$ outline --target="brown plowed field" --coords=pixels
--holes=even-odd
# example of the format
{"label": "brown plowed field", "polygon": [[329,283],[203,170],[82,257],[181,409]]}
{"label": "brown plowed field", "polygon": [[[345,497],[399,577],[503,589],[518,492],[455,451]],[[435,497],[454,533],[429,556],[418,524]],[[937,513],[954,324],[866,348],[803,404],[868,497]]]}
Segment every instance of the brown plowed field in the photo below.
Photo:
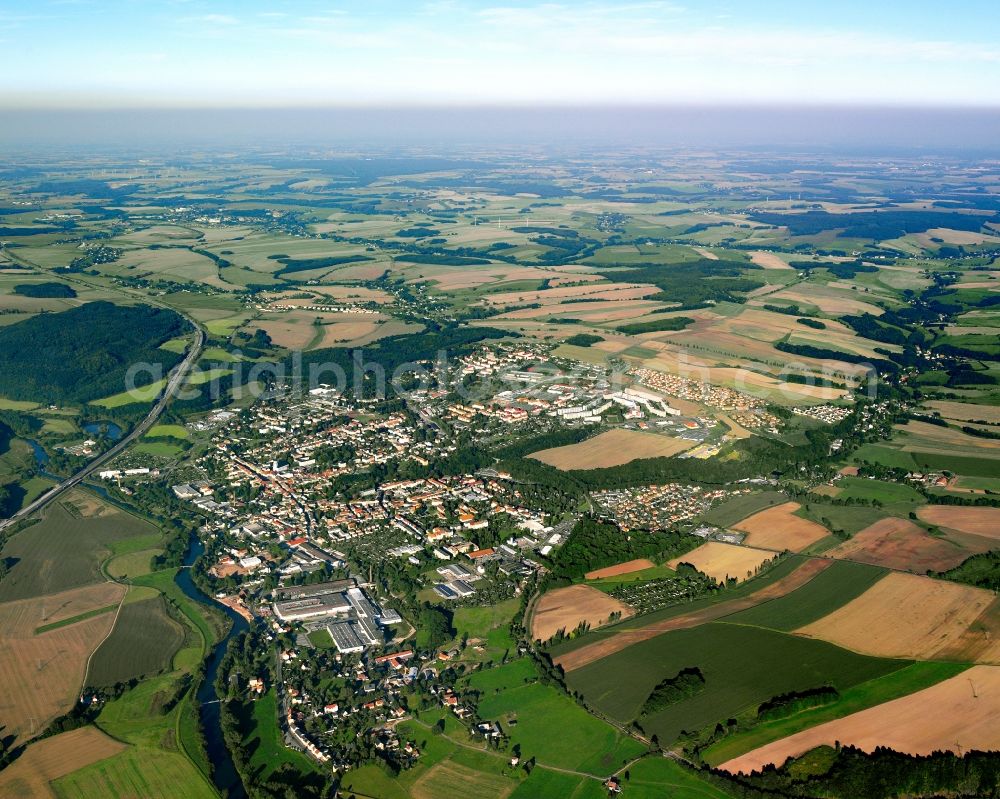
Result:
{"label": "brown plowed field", "polygon": [[908,520],[888,516],[856,534],[847,541],[827,553],[832,557],[839,558],[923,574],[929,570],[944,571],[958,565],[971,555],[971,551],[930,535],[923,529]]}
{"label": "brown plowed field", "polygon": [[667,562],[672,569],[680,563],[689,563],[703,573],[723,583],[731,576],[741,582],[751,577],[762,564],[777,556],[773,551],[757,549],[714,541],[709,541],[694,550]]}
{"label": "brown plowed field", "polygon": [[92,764],[108,758],[125,749],[126,745],[111,738],[93,726],[86,726],[45,739],[29,746],[23,755],[0,774],[0,796],[24,799],[48,799],[55,796],[50,786],[50,782]]}
{"label": "brown plowed field", "polygon": [[798,634],[825,640],[854,651],[875,656],[923,659],[949,659],[1000,664],[1000,637],[991,636],[991,617],[996,604],[991,591],[893,571],[855,599],[824,617],[795,631]]}
{"label": "brown plowed field", "polygon": [[1000,508],[988,507],[970,507],[935,505],[926,505],[918,510],[918,515],[920,519],[934,525],[980,536],[994,540],[1000,540]]}
{"label": "brown plowed field", "polygon": [[11,735],[22,741],[33,733],[39,733],[52,718],[69,710],[77,700],[87,659],[111,629],[116,614],[109,612],[35,635],[36,628],[119,602],[125,589],[117,583],[101,583],[46,596],[0,604],[0,683],[4,686],[0,694],[0,723],[4,736]]}
{"label": "brown plowed field", "polygon": [[591,571],[585,574],[586,579],[591,580],[617,576],[655,567],[656,564],[647,559],[638,559]]}
{"label": "brown plowed field", "polygon": [[977,666],[931,687],[795,734],[757,749],[724,763],[719,767],[733,773],[749,773],[771,763],[781,765],[789,757],[800,755],[820,745],[852,745],[868,752],[880,746],[915,755],[926,755],[937,750],[965,752],[971,750],[997,750],[1000,746],[1000,666]]}
{"label": "brown plowed field", "polygon": [[606,623],[612,612],[621,612],[621,618],[627,618],[634,615],[634,609],[599,590],[585,585],[575,585],[548,591],[538,601],[532,619],[532,638],[546,641],[561,629],[568,633],[572,632],[584,620],[594,629]]}
{"label": "brown plowed field", "polygon": [[797,502],[788,502],[761,511],[733,525],[734,529],[747,533],[745,541],[747,545],[782,551],[787,549],[795,552],[799,552],[830,534],[825,527],[815,522],[793,515],[800,506]]}

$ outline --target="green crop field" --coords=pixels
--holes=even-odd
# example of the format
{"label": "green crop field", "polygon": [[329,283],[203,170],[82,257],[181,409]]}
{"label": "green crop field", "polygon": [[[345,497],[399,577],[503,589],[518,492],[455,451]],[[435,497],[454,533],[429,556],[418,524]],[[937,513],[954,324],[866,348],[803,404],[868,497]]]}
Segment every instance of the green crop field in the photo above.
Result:
{"label": "green crop field", "polygon": [[706,523],[722,527],[728,527],[753,514],[768,507],[788,501],[788,497],[777,491],[764,491],[736,497],[723,502],[704,513],[701,518]]}
{"label": "green crop field", "polygon": [[149,548],[121,554],[115,556],[109,560],[105,567],[109,575],[115,578],[132,578],[149,574],[152,567],[152,557],[162,553],[163,549]]}
{"label": "green crop field", "polygon": [[149,535],[156,530],[152,525],[131,514],[110,509],[99,517],[75,517],[68,512],[60,500],[45,509],[43,520],[9,539],[0,554],[15,561],[14,566],[0,584],[0,602],[52,593],[102,580],[99,564],[110,554],[115,543],[136,536]]}
{"label": "green crop field", "polygon": [[91,660],[88,681],[91,686],[109,686],[129,679],[159,672],[170,668],[173,656],[183,643],[185,631],[179,623],[168,616],[162,596],[124,604],[112,632],[96,651]]}
{"label": "green crop field", "polygon": [[34,634],[37,635],[56,629],[78,623],[97,616],[116,611],[118,607],[117,603],[98,608],[47,624],[35,628]]}
{"label": "green crop field", "polygon": [[796,515],[815,521],[834,531],[842,531],[848,535],[852,535],[868,527],[886,516],[895,515],[895,510],[907,511],[914,506],[896,507],[886,509],[854,505],[835,505],[831,503],[808,501],[796,512]]}
{"label": "green crop field", "polygon": [[[599,773],[612,769],[643,752],[643,746],[606,723],[591,716],[568,697],[554,687],[535,682],[517,685],[518,680],[523,679],[523,664],[516,661],[494,669],[499,672],[514,672],[507,687],[485,691],[479,705],[480,717],[499,720],[513,743],[521,745],[522,757],[535,757],[542,764]],[[505,722],[517,718],[516,726],[508,726]],[[495,675],[489,679],[505,679]]]}
{"label": "green crop field", "polygon": [[630,647],[566,675],[569,689],[581,692],[588,703],[609,716],[626,724],[636,718],[643,704],[657,682],[686,668],[698,667],[706,677],[705,690],[641,721],[645,732],[658,735],[662,744],[672,742],[682,730],[697,730],[727,719],[778,694],[830,684],[840,690],[902,668],[908,662],[861,656],[825,642],[801,638],[774,631],[716,622],[692,629],[672,631]]}
{"label": "green crop field", "polygon": [[665,796],[674,799],[726,799],[734,795],[702,780],[694,773],[675,761],[666,758],[653,756],[645,758],[629,768],[629,778],[624,783],[624,795],[631,799],[636,796],[640,799],[660,799]]}
{"label": "green crop field", "polygon": [[899,670],[843,690],[838,700],[830,704],[807,709],[788,717],[762,723],[746,731],[724,739],[710,747],[703,754],[706,761],[713,766],[800,731],[924,689],[950,678],[968,668],[965,664],[933,662],[915,662]]}
{"label": "green crop field", "polygon": [[854,477],[844,477],[837,484],[842,490],[837,499],[851,499],[876,500],[884,504],[897,503],[924,503],[924,498],[915,489],[908,485]]}
{"label": "green crop field", "polygon": [[54,794],[61,799],[119,799],[123,797],[142,797],[146,799],[175,799],[182,796],[186,799],[215,799],[217,795],[214,789],[188,759],[181,754],[162,750],[129,749],[109,759],[93,764],[53,782]]}
{"label": "green crop field", "polygon": [[131,745],[129,749],[114,757],[86,767],[61,778],[54,783],[56,796],[77,799],[116,799],[123,796],[162,797],[166,799],[177,797],[217,797],[215,790],[203,773],[180,750],[177,737],[178,715],[187,703],[186,699],[167,713],[162,708],[176,693],[178,675],[174,673],[147,680],[105,705],[98,716],[97,726],[113,737]]}
{"label": "green crop field", "polygon": [[725,618],[725,622],[764,627],[776,630],[791,631],[819,619],[859,596],[887,573],[885,569],[848,561],[837,561],[814,577],[806,584],[790,593]]}

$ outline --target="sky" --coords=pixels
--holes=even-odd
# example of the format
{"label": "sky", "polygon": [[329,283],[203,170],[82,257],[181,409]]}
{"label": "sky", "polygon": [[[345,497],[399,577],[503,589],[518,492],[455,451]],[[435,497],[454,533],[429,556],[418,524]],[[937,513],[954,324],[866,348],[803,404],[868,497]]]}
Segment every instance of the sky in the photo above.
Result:
{"label": "sky", "polygon": [[503,106],[808,104],[815,105],[1000,107],[1000,3],[987,0],[863,0],[687,0],[606,2],[414,1],[321,2],[317,0],[204,2],[199,0],[6,0],[0,4],[0,110],[20,109]]}

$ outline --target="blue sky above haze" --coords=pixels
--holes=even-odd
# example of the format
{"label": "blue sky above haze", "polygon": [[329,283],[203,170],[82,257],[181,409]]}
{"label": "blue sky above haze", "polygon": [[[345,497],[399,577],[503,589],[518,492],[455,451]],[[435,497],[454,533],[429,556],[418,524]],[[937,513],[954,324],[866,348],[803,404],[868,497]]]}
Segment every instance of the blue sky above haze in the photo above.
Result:
{"label": "blue sky above haze", "polygon": [[818,2],[813,0],[620,2],[400,2],[236,1],[169,0],[6,0],[0,7],[0,107],[349,105],[667,103],[853,103],[885,105],[1000,105],[1000,3],[970,0],[949,3],[889,0]]}

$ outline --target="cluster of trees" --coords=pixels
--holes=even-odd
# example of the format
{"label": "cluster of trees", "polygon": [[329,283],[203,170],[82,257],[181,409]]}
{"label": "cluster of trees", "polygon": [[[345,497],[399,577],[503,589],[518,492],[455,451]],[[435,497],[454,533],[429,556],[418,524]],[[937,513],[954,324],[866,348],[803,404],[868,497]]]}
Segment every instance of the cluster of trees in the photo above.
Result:
{"label": "cluster of trees", "polygon": [[76,291],[70,286],[64,283],[58,282],[39,282],[41,283],[21,284],[14,286],[14,293],[22,296],[36,298],[73,298],[77,296]]}
{"label": "cluster of trees", "polygon": [[594,344],[604,340],[603,337],[597,335],[585,333],[579,333],[567,338],[564,343],[571,345],[585,347],[589,347]]}
{"label": "cluster of trees", "polygon": [[988,217],[970,215],[954,211],[875,210],[867,212],[837,214],[813,210],[802,213],[757,212],[750,217],[756,221],[771,225],[787,227],[793,236],[814,235],[823,231],[841,229],[840,237],[879,240],[893,239],[909,233],[924,232],[932,228],[943,227],[977,233],[985,222],[990,221]]}
{"label": "cluster of trees", "polygon": [[681,330],[694,322],[694,318],[683,316],[670,317],[644,322],[640,322],[617,326],[618,331],[628,334],[639,334],[652,332],[671,331]]}
{"label": "cluster of trees", "polygon": [[995,550],[984,553],[973,555],[954,568],[943,572],[933,572],[932,576],[989,589],[995,591],[1000,591],[1000,550]]}
{"label": "cluster of trees", "polygon": [[838,747],[830,755],[829,765],[823,773],[795,768],[794,762],[779,768],[772,766],[750,776],[734,776],[722,771],[703,770],[699,776],[739,799],[819,797],[864,797],[868,799],[892,799],[903,796],[919,799],[944,796],[973,798],[1000,796],[1000,753],[972,751],[960,756],[949,752],[936,752],[926,756],[914,756],[879,747],[869,754],[853,747]]}
{"label": "cluster of trees", "polygon": [[614,264],[601,274],[609,279],[656,285],[662,291],[649,299],[680,303],[678,310],[685,310],[703,307],[714,302],[728,301],[741,303],[745,299],[740,295],[763,286],[763,282],[744,277],[744,271],[760,268],[754,265],[735,261],[700,259],[696,261],[673,264],[666,268],[663,264]]}
{"label": "cluster of trees", "polygon": [[564,545],[554,554],[551,572],[555,578],[577,579],[590,571],[633,559],[648,558],[657,563],[689,551],[700,543],[699,538],[676,532],[667,533],[634,530],[624,534],[616,525],[599,521],[585,515],[578,521]]}
{"label": "cluster of trees", "polygon": [[833,686],[823,686],[816,688],[782,694],[774,697],[761,704],[757,711],[757,718],[762,721],[783,718],[794,714],[806,709],[831,703],[839,699],[839,693]]}
{"label": "cluster of trees", "polygon": [[[173,311],[143,305],[121,306],[101,301],[89,303],[60,313],[38,315],[18,324],[0,328],[0,395],[19,400],[33,400],[54,403],[80,403],[124,391],[128,369],[135,364],[150,364],[164,375],[181,359],[181,355],[158,349],[164,342],[185,332],[186,322]],[[153,382],[153,375],[144,371],[136,379],[137,384]]]}
{"label": "cluster of trees", "polygon": [[653,715],[669,706],[699,693],[704,689],[706,682],[704,675],[698,667],[689,667],[682,670],[672,677],[666,678],[656,685],[643,705],[640,715],[645,716]]}

